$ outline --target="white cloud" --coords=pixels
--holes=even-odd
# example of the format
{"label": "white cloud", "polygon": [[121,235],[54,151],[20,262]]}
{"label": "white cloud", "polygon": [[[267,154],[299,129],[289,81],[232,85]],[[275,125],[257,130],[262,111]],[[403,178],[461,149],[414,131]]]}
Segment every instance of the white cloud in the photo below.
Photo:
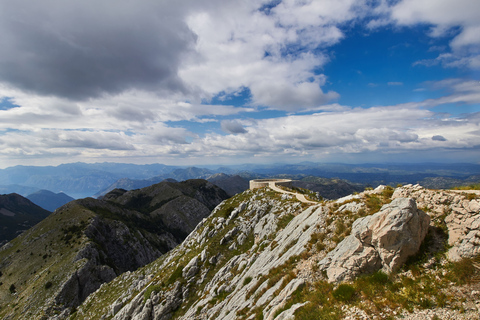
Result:
{"label": "white cloud", "polygon": [[[205,156],[212,156],[216,154],[226,156],[268,156],[277,157],[283,155],[292,154],[315,157],[320,157],[324,155],[373,152],[379,153],[398,152],[411,152],[417,150],[427,150],[435,148],[441,143],[441,147],[456,148],[470,148],[478,144],[478,137],[470,133],[480,124],[479,119],[463,119],[459,122],[456,118],[435,119],[433,112],[416,108],[410,108],[403,106],[393,107],[379,107],[367,109],[356,109],[346,112],[337,112],[298,116],[292,116],[258,121],[255,125],[248,127],[248,132],[240,136],[234,135],[224,136],[211,134],[197,142],[201,144],[200,149],[204,151]],[[443,139],[439,139],[439,130]]]}
{"label": "white cloud", "polygon": [[[226,11],[222,5],[216,10],[205,10],[191,14],[187,20],[188,25],[198,37],[196,48],[196,54],[183,64],[179,71],[180,77],[191,87],[196,87],[201,97],[208,99],[221,92],[233,93],[248,87],[252,95],[252,104],[260,106],[267,106],[274,109],[292,111],[315,107],[340,97],[336,92],[324,92],[321,88],[325,83],[326,76],[314,74],[314,70],[326,64],[330,60],[326,55],[314,50],[318,48],[325,48],[339,42],[345,36],[336,25],[357,18],[355,1],[284,1],[272,9],[268,14],[258,11],[259,3],[254,1],[246,1],[233,8],[229,5]],[[302,48],[303,54],[296,53],[298,48]]]}
{"label": "white cloud", "polygon": [[[446,115],[441,121],[431,108],[444,104],[480,104],[479,82],[452,79],[429,84],[440,89],[450,88],[450,92],[443,97],[393,106],[367,109],[353,109],[335,102],[341,95],[327,89],[328,76],[320,71],[335,55],[327,50],[348,36],[349,26],[366,22],[371,29],[393,23],[401,27],[428,24],[430,37],[451,36],[450,50],[443,48],[436,59],[420,61],[416,64],[480,69],[480,29],[478,1],[414,0],[394,1],[338,0],[283,0],[268,10],[259,10],[272,1],[196,0],[163,1],[141,0],[134,3],[121,0],[113,7],[105,1],[47,1],[5,2],[0,3],[0,99],[7,98],[18,107],[0,111],[0,158],[74,157],[78,159],[145,157],[154,161],[162,157],[240,156],[283,155],[316,156],[379,151],[424,150],[441,146],[450,148],[471,147],[478,136],[478,117],[457,119]],[[222,120],[259,111],[276,115],[290,113],[294,115],[260,120]],[[228,134],[200,133],[182,122],[210,123]],[[226,105],[237,96],[250,93],[248,106]],[[225,105],[207,104],[214,96],[225,101]],[[400,81],[387,85],[403,85]],[[377,86],[375,81],[367,86]]]}
{"label": "white cloud", "polygon": [[411,26],[418,24],[424,24],[431,25],[430,36],[435,37],[450,36],[452,32],[457,33],[450,43],[452,53],[440,55],[437,59],[420,61],[416,64],[433,65],[439,62],[448,67],[464,67],[480,69],[480,37],[478,37],[480,30],[480,7],[477,0],[461,0],[457,1],[441,0],[404,0],[395,4],[391,9],[391,18],[396,24]]}

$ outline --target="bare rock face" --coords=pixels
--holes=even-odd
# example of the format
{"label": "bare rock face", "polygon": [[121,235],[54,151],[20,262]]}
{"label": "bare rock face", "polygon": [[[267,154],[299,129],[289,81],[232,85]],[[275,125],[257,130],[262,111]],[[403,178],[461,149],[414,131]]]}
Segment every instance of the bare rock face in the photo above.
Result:
{"label": "bare rock face", "polygon": [[353,224],[351,235],[346,238],[319,263],[320,268],[326,271],[329,282],[338,282],[344,280],[349,280],[361,274],[374,272],[380,269],[388,273],[396,270],[406,261],[408,257],[416,253],[427,232],[430,221],[430,217],[422,211],[417,209],[415,201],[410,198],[399,198],[382,207],[381,211],[373,215],[357,219]]}
{"label": "bare rock face", "polygon": [[392,198],[410,197],[415,199],[420,208],[426,208],[431,216],[439,218],[444,221],[448,231],[448,245],[451,247],[447,255],[449,260],[453,261],[457,261],[463,258],[472,258],[480,254],[480,200],[475,198],[475,191],[470,191],[467,193],[463,191],[445,190],[432,190],[426,189],[418,185],[407,185],[396,189]]}

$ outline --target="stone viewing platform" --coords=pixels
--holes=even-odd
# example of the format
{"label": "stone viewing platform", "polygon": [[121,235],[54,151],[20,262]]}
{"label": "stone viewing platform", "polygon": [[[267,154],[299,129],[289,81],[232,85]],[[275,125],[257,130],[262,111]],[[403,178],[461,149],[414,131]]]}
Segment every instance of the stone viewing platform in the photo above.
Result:
{"label": "stone viewing platform", "polygon": [[293,186],[291,184],[292,180],[288,179],[256,179],[254,180],[250,180],[249,183],[249,187],[252,191],[254,189],[263,188],[272,185],[277,185],[282,186],[289,187]]}

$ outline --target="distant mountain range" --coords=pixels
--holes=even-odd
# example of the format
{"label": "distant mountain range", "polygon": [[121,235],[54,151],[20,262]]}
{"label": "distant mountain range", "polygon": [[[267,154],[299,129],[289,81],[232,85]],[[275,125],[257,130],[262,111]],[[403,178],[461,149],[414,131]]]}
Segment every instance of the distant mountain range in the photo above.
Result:
{"label": "distant mountain range", "polygon": [[[54,167],[16,166],[0,170],[0,192],[7,193],[16,192],[23,195],[27,195],[44,188],[54,193],[62,192],[76,198],[81,198],[104,194],[116,187],[122,187],[126,189],[138,189],[168,179],[179,181],[199,178],[206,179],[211,177],[219,183],[226,178],[215,178],[215,174],[224,174],[230,177],[238,176],[246,180],[287,175],[294,177],[298,180],[311,176],[319,178],[330,178],[347,181],[355,185],[375,187],[380,184],[396,185],[398,184],[419,183],[428,187],[447,188],[458,185],[480,182],[480,165],[464,163],[450,164],[427,163],[411,164],[329,164],[304,162],[297,164],[271,164],[267,165],[247,164],[227,166],[205,166],[204,168],[171,166],[161,164],[141,165],[113,163],[96,163],[92,164],[80,163],[65,164]],[[231,190],[227,190],[228,194],[238,193],[241,188],[235,187]],[[228,183],[221,188],[230,188]],[[245,185],[237,179],[237,183]]]}

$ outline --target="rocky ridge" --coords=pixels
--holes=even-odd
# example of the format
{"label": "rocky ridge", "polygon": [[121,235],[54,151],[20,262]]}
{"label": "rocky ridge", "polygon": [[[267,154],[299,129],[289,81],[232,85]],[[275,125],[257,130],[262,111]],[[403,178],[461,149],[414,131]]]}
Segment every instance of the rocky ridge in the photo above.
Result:
{"label": "rocky ridge", "polygon": [[130,272],[153,261],[179,244],[194,228],[196,224],[209,214],[211,209],[227,197],[224,191],[204,180],[192,180],[179,183],[164,182],[144,189],[131,191],[115,190],[108,194],[101,200],[89,198],[73,201],[59,208],[47,218],[20,236],[0,249],[0,319],[30,319],[65,318],[93,292],[103,284],[126,272]]}
{"label": "rocky ridge", "polygon": [[[426,189],[419,186],[408,185],[394,189],[384,186],[337,200],[312,205],[302,204],[288,194],[278,194],[269,189],[249,190],[223,202],[177,247],[159,259],[135,272],[128,272],[101,287],[86,300],[71,317],[75,319],[279,319],[308,319],[325,316],[334,319],[379,319],[387,317],[425,319],[448,316],[452,319],[478,319],[480,307],[478,303],[480,273],[478,267],[477,220],[480,216],[478,195]],[[347,242],[353,238],[357,241],[357,249],[348,249],[360,254],[353,263],[346,263],[338,253],[349,251],[340,248],[354,248]],[[341,272],[328,272],[342,268]]]}

